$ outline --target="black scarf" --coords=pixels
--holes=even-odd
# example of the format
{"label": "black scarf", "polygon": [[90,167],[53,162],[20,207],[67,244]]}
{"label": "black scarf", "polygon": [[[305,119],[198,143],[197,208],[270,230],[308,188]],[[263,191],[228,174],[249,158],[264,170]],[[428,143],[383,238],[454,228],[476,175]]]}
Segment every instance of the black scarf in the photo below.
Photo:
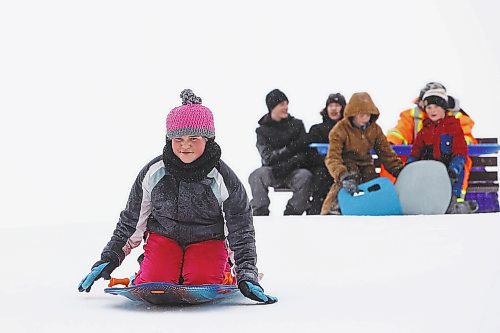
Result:
{"label": "black scarf", "polygon": [[204,179],[212,169],[216,166],[220,159],[221,155],[221,151],[220,147],[213,139],[209,139],[206,144],[204,153],[197,159],[191,163],[184,163],[175,155],[172,149],[172,145],[170,140],[167,141],[163,151],[163,160],[167,171],[178,179],[187,182],[198,182]]}

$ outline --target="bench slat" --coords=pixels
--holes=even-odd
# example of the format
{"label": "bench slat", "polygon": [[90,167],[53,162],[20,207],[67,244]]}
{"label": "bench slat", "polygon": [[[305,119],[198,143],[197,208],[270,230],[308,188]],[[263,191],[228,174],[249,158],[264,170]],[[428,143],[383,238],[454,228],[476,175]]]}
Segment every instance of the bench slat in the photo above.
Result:
{"label": "bench slat", "polygon": [[469,186],[467,189],[467,193],[487,193],[492,192],[496,193],[499,189],[499,185],[490,183],[489,184],[482,182],[469,182]]}
{"label": "bench slat", "polygon": [[498,174],[495,172],[491,172],[479,171],[481,172],[471,171],[469,179],[469,183],[472,181],[487,181],[489,182],[498,181]]}
{"label": "bench slat", "polygon": [[498,160],[496,156],[482,157],[484,156],[471,156],[472,163],[473,167],[480,167],[493,166],[497,166]]}
{"label": "bench slat", "polygon": [[476,139],[479,144],[497,144],[498,142],[498,138],[476,138]]}

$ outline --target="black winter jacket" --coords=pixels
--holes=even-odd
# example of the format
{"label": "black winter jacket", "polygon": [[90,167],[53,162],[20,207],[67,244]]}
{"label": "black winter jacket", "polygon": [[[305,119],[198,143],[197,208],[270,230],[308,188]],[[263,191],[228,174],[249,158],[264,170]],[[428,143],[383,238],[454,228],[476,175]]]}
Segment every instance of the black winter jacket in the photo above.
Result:
{"label": "black winter jacket", "polygon": [[[309,131],[308,136],[308,143],[329,143],[329,134],[331,130],[338,122],[329,118],[326,112],[322,111],[321,114],[323,118],[323,122],[318,124],[312,125]],[[324,166],[324,161],[325,157],[319,154],[316,149],[308,152],[309,163],[311,167]]]}
{"label": "black winter jacket", "polygon": [[307,160],[306,151],[308,143],[304,125],[302,121],[291,116],[278,122],[273,120],[269,114],[265,114],[258,122],[260,126],[256,129],[257,139],[257,148],[260,154],[263,166],[269,166],[273,167],[273,173],[276,169],[277,173],[284,176],[296,169],[307,166]]}

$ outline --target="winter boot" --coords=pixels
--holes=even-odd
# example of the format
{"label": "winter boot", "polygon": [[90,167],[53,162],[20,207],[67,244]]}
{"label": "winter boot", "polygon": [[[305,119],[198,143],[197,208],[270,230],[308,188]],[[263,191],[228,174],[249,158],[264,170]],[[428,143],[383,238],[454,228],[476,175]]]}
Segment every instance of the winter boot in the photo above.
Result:
{"label": "winter boot", "polygon": [[321,213],[321,209],[323,204],[323,199],[325,198],[314,198],[309,202],[310,206],[310,207],[306,212],[307,215],[318,215]]}
{"label": "winter boot", "polygon": [[268,208],[261,208],[259,209],[254,209],[253,212],[253,216],[269,216],[270,212]]}
{"label": "winter boot", "polygon": [[286,208],[284,212],[284,216],[295,215],[301,215],[303,214],[303,210],[301,213],[292,206],[288,204],[287,204]]}
{"label": "winter boot", "polygon": [[327,215],[341,215],[340,207],[339,206],[338,199],[335,199],[331,204],[328,210]]}
{"label": "winter boot", "polygon": [[450,205],[447,210],[446,214],[470,214],[475,212],[478,210],[478,206],[477,201],[473,200],[471,200],[467,201],[457,197],[453,196]]}

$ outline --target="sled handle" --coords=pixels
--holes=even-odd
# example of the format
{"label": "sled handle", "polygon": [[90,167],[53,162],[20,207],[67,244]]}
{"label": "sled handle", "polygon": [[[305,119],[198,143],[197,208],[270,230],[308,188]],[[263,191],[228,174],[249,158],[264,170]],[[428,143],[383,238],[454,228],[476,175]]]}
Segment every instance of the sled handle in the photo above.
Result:
{"label": "sled handle", "polygon": [[130,279],[128,278],[111,278],[108,284],[108,287],[112,287],[116,285],[121,285],[128,286],[130,282]]}
{"label": "sled handle", "polygon": [[231,273],[232,272],[225,272],[225,276],[222,284],[225,285],[231,285],[236,284],[236,282]]}

